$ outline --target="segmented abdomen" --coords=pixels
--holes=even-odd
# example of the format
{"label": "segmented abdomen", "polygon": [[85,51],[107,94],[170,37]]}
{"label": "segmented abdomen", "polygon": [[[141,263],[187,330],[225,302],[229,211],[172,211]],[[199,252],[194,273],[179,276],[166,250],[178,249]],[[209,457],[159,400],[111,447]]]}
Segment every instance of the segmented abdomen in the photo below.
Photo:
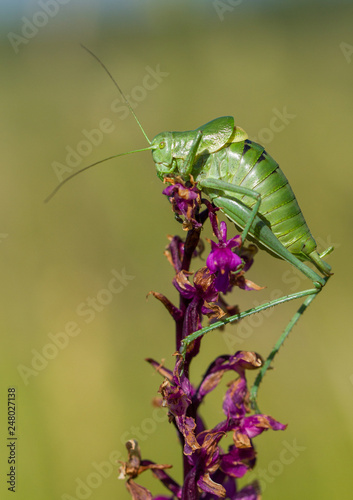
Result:
{"label": "segmented abdomen", "polygon": [[[281,242],[291,253],[300,255],[305,243],[305,255],[316,248],[316,243],[312,236],[292,190],[287,179],[273,158],[265,150],[263,146],[249,140],[241,142],[232,144],[209,156],[200,173],[200,178],[217,178],[233,184],[251,189],[261,194],[261,203],[259,211],[259,215],[266,220],[272,231]],[[257,202],[253,198],[228,192],[226,196],[239,199],[250,208]]]}

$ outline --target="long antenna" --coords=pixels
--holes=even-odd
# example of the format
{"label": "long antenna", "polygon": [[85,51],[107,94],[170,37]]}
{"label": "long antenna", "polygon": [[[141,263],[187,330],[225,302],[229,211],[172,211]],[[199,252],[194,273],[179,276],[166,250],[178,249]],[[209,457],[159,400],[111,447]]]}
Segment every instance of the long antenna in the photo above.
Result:
{"label": "long antenna", "polygon": [[97,62],[101,65],[111,79],[126,103],[130,111],[134,117],[142,132],[148,143],[151,144],[151,142],[147,136],[141,124],[133,110],[132,107],[125,96],[118,84],[108,69],[104,64],[92,51],[82,44],[81,43],[81,47],[88,52],[91,56],[95,58]]}
{"label": "long antenna", "polygon": [[62,181],[51,193],[44,201],[44,203],[46,203],[50,201],[63,185],[74,177],[86,170],[87,170],[97,165],[117,157],[121,156],[138,152],[140,152],[152,149],[152,147],[150,146],[145,148],[127,152],[114,155],[94,163],[85,167],[74,173]]}
{"label": "long antenna", "polygon": [[81,44],[81,47],[88,52],[91,56],[95,58],[97,62],[101,65],[111,79],[126,103],[130,111],[135,119],[141,130],[143,134],[150,146],[145,148],[127,152],[114,155],[94,163],[83,168],[74,173],[62,181],[51,193],[44,201],[45,203],[49,202],[60,189],[66,183],[74,177],[86,170],[87,170],[97,165],[117,157],[138,152],[146,151],[152,149],[151,143],[141,124],[124,94],[112,75],[108,69],[100,59],[88,48]]}

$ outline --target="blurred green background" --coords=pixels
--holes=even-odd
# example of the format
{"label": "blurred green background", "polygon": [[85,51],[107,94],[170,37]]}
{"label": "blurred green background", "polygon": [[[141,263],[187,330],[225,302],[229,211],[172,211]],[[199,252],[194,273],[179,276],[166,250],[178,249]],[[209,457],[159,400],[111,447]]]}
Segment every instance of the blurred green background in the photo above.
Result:
{"label": "blurred green background", "polygon": [[[352,164],[353,2],[197,1],[44,1],[1,2],[1,210],[0,222],[1,286],[0,497],[10,498],[5,479],[8,472],[6,410],[8,386],[17,388],[17,496],[19,500],[129,498],[122,481],[118,481],[115,460],[126,458],[124,441],[137,437],[144,457],[160,463],[174,463],[173,476],[181,480],[181,456],[173,427],[150,405],[162,380],[143,359],[150,356],[172,368],[174,346],[173,323],[159,303],[144,296],[152,289],[166,294],[172,300],[177,297],[171,286],[172,270],[163,255],[167,234],[183,234],[164,196],[149,151],[111,161],[72,180],[47,206],[42,201],[59,182],[57,171],[66,167],[69,172],[116,153],[147,146],[132,116],[126,117],[118,101],[119,95],[103,70],[78,44],[88,45],[105,63],[131,99],[149,138],[164,130],[189,130],[221,115],[230,115],[254,138],[263,143],[287,175],[320,249],[333,244],[336,250],[328,259],[336,274],[294,330],[260,389],[259,401],[262,411],[289,425],[285,432],[269,432],[257,438],[258,462],[252,477],[260,476],[265,499],[351,499],[353,380],[351,329]],[[240,349],[254,350],[266,356],[298,304],[292,303],[272,310],[270,315],[207,336],[192,374],[195,383],[215,356]],[[237,293],[232,300],[243,309],[267,300],[275,288],[284,294],[311,286],[288,266],[260,252],[248,277],[267,288],[262,292]],[[224,418],[221,407],[225,383],[207,399],[201,411],[210,426]],[[165,490],[147,472],[139,480],[156,494]],[[106,293],[115,272],[122,275],[120,293]],[[295,451],[284,456],[284,450],[294,446]],[[282,123],[273,117],[283,113]],[[76,168],[66,164],[76,159]],[[89,146],[87,134],[96,144]],[[91,133],[100,126],[104,132]],[[53,348],[53,339],[62,346]]]}

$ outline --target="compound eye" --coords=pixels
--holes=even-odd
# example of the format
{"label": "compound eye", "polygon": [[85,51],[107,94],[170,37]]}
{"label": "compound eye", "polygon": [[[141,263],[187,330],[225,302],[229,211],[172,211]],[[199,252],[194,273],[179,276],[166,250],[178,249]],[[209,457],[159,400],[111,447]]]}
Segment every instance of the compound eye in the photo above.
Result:
{"label": "compound eye", "polygon": [[161,143],[160,141],[159,148],[160,149],[164,149],[165,147],[165,143],[163,140]]}

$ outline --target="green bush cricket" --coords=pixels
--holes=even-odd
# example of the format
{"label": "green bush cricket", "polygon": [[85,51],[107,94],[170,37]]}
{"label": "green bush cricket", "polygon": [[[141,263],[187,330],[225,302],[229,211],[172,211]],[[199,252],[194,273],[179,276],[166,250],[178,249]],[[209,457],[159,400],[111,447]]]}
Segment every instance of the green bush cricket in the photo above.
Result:
{"label": "green bush cricket", "polygon": [[[101,65],[112,80],[125,101],[149,144],[148,147],[112,156],[81,169],[62,181],[45,201],[49,201],[54,195],[68,180],[89,168],[116,157],[143,151],[151,150],[158,177],[163,181],[165,177],[176,176],[180,177],[186,182],[192,177],[200,190],[242,231],[242,243],[247,238],[271,254],[290,263],[313,282],[314,288],[280,298],[218,322],[195,332],[184,339],[181,350],[183,357],[190,342],[214,329],[278,304],[302,297],[306,297],[304,303],[293,317],[262,368],[252,390],[251,398],[255,403],[257,388],[274,356],[301,315],[325,284],[331,273],[331,267],[322,259],[332,251],[332,246],[319,255],[315,241],[312,236],[288,181],[278,165],[262,146],[250,140],[243,129],[235,125],[233,117],[227,116],[215,119],[194,130],[183,132],[162,132],[150,141],[127,99],[105,65],[88,49],[84,47]],[[304,263],[311,262],[321,274],[321,276]]]}

